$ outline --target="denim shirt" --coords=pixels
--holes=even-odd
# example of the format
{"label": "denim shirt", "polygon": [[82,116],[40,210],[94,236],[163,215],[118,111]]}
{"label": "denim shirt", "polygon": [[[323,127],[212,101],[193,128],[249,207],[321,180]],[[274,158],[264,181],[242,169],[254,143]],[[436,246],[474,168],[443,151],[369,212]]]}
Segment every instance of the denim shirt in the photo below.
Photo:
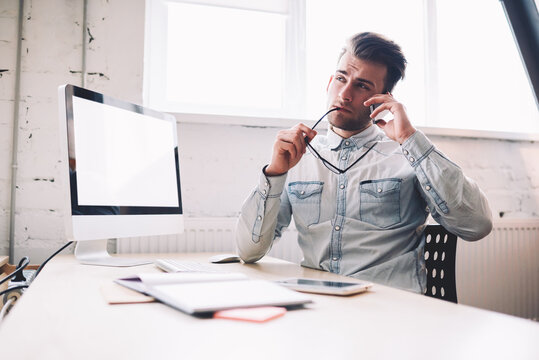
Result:
{"label": "denim shirt", "polygon": [[360,133],[345,140],[329,129],[327,136],[317,135],[311,144],[323,157],[343,170],[362,155],[376,141],[374,148],[360,161],[344,174],[337,175],[326,168],[320,160],[307,151],[298,164],[286,174],[272,177],[262,174],[259,184],[244,203],[237,228],[236,240],[240,257],[247,262],[257,261],[268,252],[275,238],[279,238],[293,217],[298,233],[298,241],[303,253],[302,266],[328,271],[422,293],[427,285],[423,252],[424,246],[423,229],[429,214],[445,228],[466,240],[477,240],[487,235],[492,229],[491,213],[486,197],[472,180],[464,176],[460,168],[443,155],[422,132],[417,131],[401,145],[390,139],[376,126],[371,126]]}

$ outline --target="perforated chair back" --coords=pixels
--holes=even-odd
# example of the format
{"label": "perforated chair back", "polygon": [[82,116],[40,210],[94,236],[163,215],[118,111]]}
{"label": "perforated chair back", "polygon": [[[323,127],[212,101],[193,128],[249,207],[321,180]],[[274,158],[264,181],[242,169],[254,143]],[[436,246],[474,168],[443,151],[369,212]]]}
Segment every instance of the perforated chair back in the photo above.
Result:
{"label": "perforated chair back", "polygon": [[424,254],[426,266],[427,278],[427,284],[426,295],[432,297],[457,303],[457,299],[455,271],[457,236],[449,232],[442,225],[427,225],[424,232],[425,240],[425,249]]}

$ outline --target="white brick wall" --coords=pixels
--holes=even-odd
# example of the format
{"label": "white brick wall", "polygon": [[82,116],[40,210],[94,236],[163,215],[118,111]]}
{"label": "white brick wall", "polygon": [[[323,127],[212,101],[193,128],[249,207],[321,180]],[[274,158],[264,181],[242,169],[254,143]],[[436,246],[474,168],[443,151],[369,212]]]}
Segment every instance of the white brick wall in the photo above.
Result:
{"label": "white brick wall", "polygon": [[[62,210],[59,200],[62,189],[59,180],[58,166],[59,158],[57,122],[57,87],[65,82],[81,86],[82,50],[82,1],[58,0],[25,0],[23,31],[20,118],[16,212],[16,258],[29,254],[33,262],[39,262],[65,241],[61,220]],[[276,128],[252,128],[237,126],[179,123],[182,186],[185,209],[188,215],[206,217],[237,216],[242,202],[256,182],[260,168],[269,160]],[[530,142],[431,136],[433,141],[472,178],[478,182],[488,196],[495,216],[526,218],[539,216],[539,144]],[[143,50],[144,46],[144,0],[88,1],[88,26],[90,34],[87,45],[87,87],[135,103],[142,103]],[[18,0],[2,0],[0,4],[0,69],[8,69],[0,74],[0,254],[7,254],[10,200],[11,156]]]}
{"label": "white brick wall", "polygon": [[[19,137],[16,212],[15,223],[16,259],[30,253],[32,262],[40,262],[48,254],[65,242],[62,220],[61,195],[63,190],[59,181],[58,112],[57,87],[65,82],[81,86],[83,1],[57,0],[26,0],[24,10],[21,74],[21,96],[19,123]],[[133,102],[141,103],[142,97],[143,42],[144,36],[144,0],[115,0],[110,2],[89,0],[87,24],[90,34],[87,45],[87,87]],[[0,69],[7,69],[0,79],[0,255],[8,254],[8,247],[13,117],[13,103],[14,99],[18,4],[18,0],[5,0],[0,3]]]}

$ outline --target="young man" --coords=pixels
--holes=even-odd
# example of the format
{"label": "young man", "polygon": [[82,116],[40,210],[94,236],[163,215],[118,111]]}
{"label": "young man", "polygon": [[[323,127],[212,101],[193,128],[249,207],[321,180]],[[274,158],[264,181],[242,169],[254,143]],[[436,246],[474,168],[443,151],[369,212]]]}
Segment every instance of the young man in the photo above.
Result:
{"label": "young man", "polygon": [[[275,141],[271,161],[263,170],[259,185],[243,205],[237,228],[237,243],[240,257],[246,262],[254,262],[262,258],[293,217],[298,231],[298,240],[304,256],[302,265],[422,293],[426,285],[423,254],[424,244],[423,230],[429,212],[438,223],[465,240],[477,240],[487,235],[492,229],[491,213],[485,196],[473,181],[464,176],[460,168],[449,160],[419,131],[412,126],[405,109],[390,93],[394,86],[404,75],[406,61],[398,45],[378,34],[360,33],[351,38],[341,54],[335,74],[331,77],[327,90],[329,127],[327,136],[316,136],[317,132],[302,124],[279,132]],[[392,113],[392,120],[373,123],[373,118],[384,109]],[[382,104],[371,114],[369,107],[374,104]]]}

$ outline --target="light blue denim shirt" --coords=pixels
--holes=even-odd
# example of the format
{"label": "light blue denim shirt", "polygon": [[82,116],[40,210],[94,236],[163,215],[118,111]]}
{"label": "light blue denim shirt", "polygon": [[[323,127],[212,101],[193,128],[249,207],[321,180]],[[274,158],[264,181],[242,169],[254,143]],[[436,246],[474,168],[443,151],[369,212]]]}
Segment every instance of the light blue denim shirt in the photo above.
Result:
{"label": "light blue denim shirt", "polygon": [[342,169],[351,164],[375,142],[375,147],[358,163],[346,173],[338,175],[330,171],[308,151],[296,166],[283,175],[272,177],[262,174],[260,182],[255,190],[245,202],[238,223],[236,237],[240,257],[247,262],[257,261],[269,251],[273,242],[289,224],[293,215],[298,232],[298,241],[303,253],[302,265],[422,293],[426,285],[423,254],[424,244],[423,230],[429,212],[436,221],[465,240],[477,240],[487,235],[492,229],[491,214],[486,197],[472,180],[464,176],[460,168],[439,152],[423,133],[418,131],[401,145],[391,140],[376,126],[371,126],[362,132],[346,140],[329,129],[327,136],[317,135],[311,144],[327,160]]}

